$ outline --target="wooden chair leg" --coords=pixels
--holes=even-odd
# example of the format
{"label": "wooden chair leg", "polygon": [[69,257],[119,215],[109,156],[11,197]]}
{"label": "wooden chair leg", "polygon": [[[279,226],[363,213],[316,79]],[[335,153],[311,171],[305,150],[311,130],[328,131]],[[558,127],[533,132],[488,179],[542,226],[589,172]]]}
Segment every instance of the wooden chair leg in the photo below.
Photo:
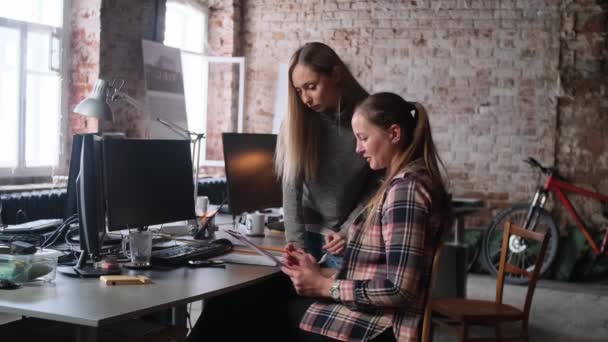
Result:
{"label": "wooden chair leg", "polygon": [[522,329],[521,333],[522,341],[524,342],[528,342],[529,339],[528,334],[528,323],[526,320],[522,320]]}
{"label": "wooden chair leg", "polygon": [[468,331],[469,327],[468,322],[462,322],[462,324],[460,328],[460,341],[462,342],[467,341],[468,337]]}
{"label": "wooden chair leg", "polygon": [[501,342],[502,340],[502,329],[500,321],[495,324],[495,334],[497,341]]}

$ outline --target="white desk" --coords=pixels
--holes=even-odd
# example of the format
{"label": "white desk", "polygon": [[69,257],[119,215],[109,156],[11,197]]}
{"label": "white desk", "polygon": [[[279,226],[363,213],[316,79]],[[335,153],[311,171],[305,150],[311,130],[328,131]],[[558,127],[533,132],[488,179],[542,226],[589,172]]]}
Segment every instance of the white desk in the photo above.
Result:
{"label": "white desk", "polygon": [[97,278],[79,279],[58,274],[54,284],[28,284],[17,290],[3,291],[0,297],[0,312],[27,316],[74,324],[78,329],[77,337],[79,341],[97,341],[98,330],[107,324],[172,308],[176,326],[185,326],[185,316],[186,304],[247,286],[267,278],[278,272],[278,268],[241,265],[227,265],[225,269],[219,268],[205,268],[191,269],[186,267],[165,271],[129,271],[122,274],[142,274],[150,277],[154,283],[147,285],[115,286],[104,286]]}

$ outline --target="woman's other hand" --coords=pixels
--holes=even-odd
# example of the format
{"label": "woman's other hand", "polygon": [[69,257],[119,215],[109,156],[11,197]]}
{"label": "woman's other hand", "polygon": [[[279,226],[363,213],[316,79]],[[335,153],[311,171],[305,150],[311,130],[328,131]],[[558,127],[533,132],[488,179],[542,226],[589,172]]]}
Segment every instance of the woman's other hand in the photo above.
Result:
{"label": "woman's other hand", "polygon": [[298,261],[292,254],[296,252],[301,253],[305,253],[305,251],[301,248],[291,243],[290,243],[285,246],[284,251],[281,256],[281,261],[284,266],[291,267],[296,266],[298,265]]}
{"label": "woman's other hand", "polygon": [[325,236],[325,244],[321,247],[333,255],[339,256],[343,254],[346,246],[346,240],[344,236],[337,232],[333,232]]}
{"label": "woman's other hand", "polygon": [[289,276],[293,284],[296,291],[299,295],[313,297],[328,297],[330,289],[333,283],[332,278],[327,278],[321,273],[321,269],[313,256],[305,252],[300,248],[294,246],[289,248],[289,244],[285,250],[283,257],[284,262],[281,268],[282,272]]}

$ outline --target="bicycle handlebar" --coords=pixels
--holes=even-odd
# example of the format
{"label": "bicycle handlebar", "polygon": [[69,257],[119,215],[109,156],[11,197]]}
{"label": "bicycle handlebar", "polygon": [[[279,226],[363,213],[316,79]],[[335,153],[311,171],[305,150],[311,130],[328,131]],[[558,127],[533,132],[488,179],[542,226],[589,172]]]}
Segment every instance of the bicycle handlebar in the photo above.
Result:
{"label": "bicycle handlebar", "polygon": [[532,157],[528,157],[528,158],[523,161],[528,164],[532,167],[534,168],[538,168],[542,173],[547,174],[553,174],[555,169],[542,166],[537,160]]}

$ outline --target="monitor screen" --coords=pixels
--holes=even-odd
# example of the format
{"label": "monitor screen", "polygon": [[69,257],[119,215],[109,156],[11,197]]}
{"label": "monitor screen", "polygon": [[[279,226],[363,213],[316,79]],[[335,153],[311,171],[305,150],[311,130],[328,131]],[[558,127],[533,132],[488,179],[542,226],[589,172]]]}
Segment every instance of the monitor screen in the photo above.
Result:
{"label": "monitor screen", "polygon": [[282,190],[280,181],[276,175],[274,168],[274,156],[277,137],[273,134],[222,133],[222,136],[229,203],[230,212],[234,215],[257,210],[282,206]]}
{"label": "monitor screen", "polygon": [[124,139],[105,139],[103,147],[104,161],[104,179],[107,217],[109,230],[116,230],[139,227],[191,219],[195,218],[194,205],[194,189],[190,145],[190,141],[180,140],[146,140]]}

